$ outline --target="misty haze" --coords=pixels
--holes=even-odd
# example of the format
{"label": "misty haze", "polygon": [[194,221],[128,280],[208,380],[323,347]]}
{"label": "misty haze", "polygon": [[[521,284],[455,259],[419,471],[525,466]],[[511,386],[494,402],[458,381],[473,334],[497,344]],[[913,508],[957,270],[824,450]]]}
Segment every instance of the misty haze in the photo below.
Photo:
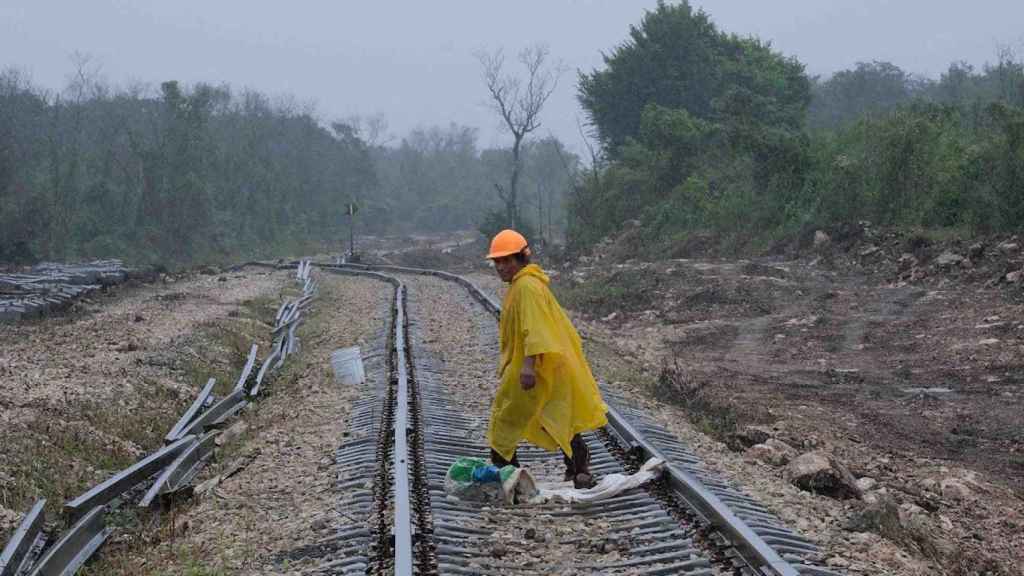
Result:
{"label": "misty haze", "polygon": [[1018,2],[643,0],[396,2],[34,2],[10,0],[0,5],[0,537],[0,575],[505,574],[1022,575],[1024,541],[1024,5]]}

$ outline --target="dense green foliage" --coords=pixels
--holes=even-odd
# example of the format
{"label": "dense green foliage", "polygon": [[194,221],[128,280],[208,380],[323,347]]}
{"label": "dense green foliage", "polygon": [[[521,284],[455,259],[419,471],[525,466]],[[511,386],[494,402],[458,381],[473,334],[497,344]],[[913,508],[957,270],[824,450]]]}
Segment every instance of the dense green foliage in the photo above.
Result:
{"label": "dense green foliage", "polygon": [[[82,74],[59,95],[32,86],[16,71],[0,73],[0,263],[116,257],[133,262],[176,266],[199,262],[285,255],[325,248],[339,250],[348,235],[347,203],[358,205],[357,233],[404,233],[474,229],[501,205],[493,185],[507,180],[512,161],[507,150],[478,150],[476,130],[460,126],[414,130],[396,146],[370,145],[364,139],[357,121],[322,124],[311,111],[286,102],[274,105],[262,94],[200,84],[187,90],[175,82],[165,82],[155,94],[142,90],[116,92]],[[527,225],[549,236],[565,234],[564,196],[577,161],[556,139],[525,142],[522,150],[521,203]]]}
{"label": "dense green foliage", "polygon": [[[775,226],[793,192],[801,187],[808,149],[803,127],[806,108],[810,100],[810,83],[800,63],[774,53],[769,46],[755,39],[741,38],[718,31],[705,14],[685,4],[661,4],[630,31],[630,39],[605,58],[606,68],[581,77],[579,98],[590,118],[609,163],[598,176],[588,180],[583,191],[573,196],[571,237],[577,247],[591,243],[631,219],[642,219],[652,240],[670,238],[694,229],[726,227],[737,232]],[[636,97],[626,97],[637,86]]]}
{"label": "dense green foliage", "polygon": [[1024,109],[1002,103],[968,108],[917,101],[879,117],[869,116],[835,132],[818,135],[814,140],[814,159],[803,195],[805,200],[804,212],[825,223],[867,220],[888,225],[939,228],[953,227],[982,233],[1020,229],[1024,216]]}
{"label": "dense green foliage", "polygon": [[578,181],[571,201],[570,241],[579,250],[608,235],[620,233],[627,221],[638,220],[637,247],[683,251],[698,237],[697,246],[735,251],[763,247],[785,238],[804,237],[807,229],[865,220],[893,226],[952,227],[977,232],[1020,229],[1024,211],[1024,68],[1003,52],[998,64],[977,72],[964,63],[955,63],[938,81],[916,78],[888,62],[863,63],[823,81],[809,80],[798,62],[773,52],[766,43],[719,32],[706,14],[684,3],[661,4],[630,31],[629,39],[605,57],[605,68],[580,77],[579,98],[595,128],[603,160]]}
{"label": "dense green foliage", "polygon": [[684,110],[692,117],[709,122],[757,122],[795,129],[802,126],[806,107],[810,98],[810,87],[802,65],[794,60],[781,58],[757,39],[739,37],[718,31],[707,15],[684,2],[677,5],[659,4],[656,10],[646,13],[639,26],[630,27],[630,38],[604,58],[605,68],[580,76],[579,99],[597,130],[599,139],[609,152],[617,152],[632,139],[641,139],[644,113],[651,105],[674,110]]}
{"label": "dense green foliage", "polygon": [[[1024,219],[1024,66],[1010,51],[1000,51],[996,64],[977,69],[958,61],[937,79],[917,78],[889,62],[864,62],[825,79],[809,78],[800,62],[777,53],[766,42],[722,32],[705,13],[684,1],[661,3],[630,28],[627,39],[605,55],[603,68],[579,75],[578,95],[599,145],[586,167],[555,138],[522,140],[517,163],[513,149],[480,149],[475,129],[456,125],[418,129],[386,146],[356,121],[325,124],[310,110],[289,103],[272,105],[264,95],[201,84],[188,89],[167,81],[157,90],[113,91],[80,70],[63,92],[53,94],[32,86],[17,72],[0,73],[0,262],[117,256],[136,262],[180,264],[287,254],[340,245],[348,232],[345,204],[359,205],[357,233],[411,233],[475,228],[489,236],[508,223],[510,209],[534,243],[567,238],[570,248],[582,249],[628,228],[638,249],[686,252],[694,247],[741,251],[777,245],[780,239],[806,238],[809,230],[864,220],[891,226],[954,228],[979,233],[1019,230]],[[517,197],[512,202],[506,184],[515,180]]]}
{"label": "dense green foliage", "polygon": [[374,187],[375,173],[365,144],[350,130],[339,123],[332,132],[319,124],[311,115],[286,106],[272,106],[264,95],[248,92],[235,96],[228,89],[200,85],[186,92],[175,81],[162,84],[159,95],[130,92],[112,93],[101,85],[83,80],[58,97],[34,88],[15,72],[0,76],[0,261],[116,256],[139,262],[179,263],[260,254],[284,254],[295,248],[338,238],[341,206],[350,197],[361,197]]}
{"label": "dense green foliage", "polygon": [[809,113],[809,124],[812,129],[835,129],[849,125],[867,116],[876,117],[885,115],[916,100],[920,100],[964,108],[981,107],[998,102],[1020,107],[1024,105],[1024,65],[1015,61],[1011,52],[1001,50],[997,64],[985,67],[978,73],[968,63],[954,62],[938,80],[915,77],[890,62],[858,63],[854,69],[840,71],[823,81],[815,81],[813,98]]}

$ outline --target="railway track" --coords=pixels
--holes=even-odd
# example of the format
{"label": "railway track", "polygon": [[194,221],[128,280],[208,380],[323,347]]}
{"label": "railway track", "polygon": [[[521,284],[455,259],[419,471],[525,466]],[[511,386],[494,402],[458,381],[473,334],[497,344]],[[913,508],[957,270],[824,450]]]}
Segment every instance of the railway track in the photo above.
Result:
{"label": "railway track", "polygon": [[[609,426],[585,436],[596,474],[629,473],[650,456],[665,459],[668,472],[656,482],[596,504],[491,506],[449,498],[443,489],[447,467],[459,456],[487,457],[484,434],[492,391],[472,382],[472,369],[489,374],[497,344],[495,321],[500,311],[498,304],[466,280],[441,272],[403,268],[324,264],[319,267],[332,273],[369,276],[391,284],[395,295],[387,341],[373,357],[386,359],[385,377],[368,380],[363,400],[353,410],[350,439],[337,453],[345,509],[353,521],[328,543],[334,560],[318,568],[317,574],[667,574],[836,575],[820,564],[820,555],[813,543],[785,527],[781,521],[752,498],[706,471],[694,453],[611,390],[602,389],[609,408]],[[561,456],[528,447],[520,450],[520,461],[541,480],[561,479]],[[454,328],[431,312],[440,305],[461,309],[461,340],[438,342],[453,337]],[[443,352],[444,347],[459,349],[458,357]]]}

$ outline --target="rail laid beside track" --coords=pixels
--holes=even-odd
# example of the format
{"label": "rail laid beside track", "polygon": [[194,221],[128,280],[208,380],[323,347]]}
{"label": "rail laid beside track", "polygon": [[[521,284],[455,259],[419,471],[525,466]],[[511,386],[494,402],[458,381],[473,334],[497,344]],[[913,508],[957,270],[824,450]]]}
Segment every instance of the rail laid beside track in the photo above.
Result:
{"label": "rail laid beside track", "polygon": [[132,503],[139,507],[160,509],[173,505],[176,496],[189,493],[187,489],[201,468],[213,456],[214,440],[223,426],[259,396],[261,388],[270,370],[280,368],[288,356],[299,351],[295,328],[304,319],[303,310],[318,293],[317,281],[310,276],[311,266],[307,260],[293,265],[303,296],[283,302],[277,314],[271,337],[274,342],[271,352],[254,375],[259,346],[253,344],[237,382],[231,392],[219,398],[212,396],[215,380],[211,378],[165,438],[164,446],[64,504],[63,515],[67,528],[56,538],[52,538],[59,529],[47,530],[44,512],[45,499],[36,502],[0,553],[0,576],[71,576],[89,561],[114,531],[107,523],[107,515]]}
{"label": "rail laid beside track", "polygon": [[[450,499],[444,491],[445,472],[458,456],[486,456],[487,450],[478,422],[490,398],[476,398],[459,387],[441,359],[431,357],[422,345],[424,332],[432,328],[419,323],[423,307],[429,300],[452,295],[451,282],[464,287],[466,314],[490,317],[490,327],[478,318],[481,346],[493,348],[496,342],[493,322],[501,312],[498,304],[466,279],[444,272],[397,267],[320,264],[323,271],[372,277],[394,286],[395,300],[387,347],[388,375],[356,409],[349,429],[362,432],[338,451],[338,464],[356,491],[357,513],[373,522],[354,525],[350,537],[340,537],[332,548],[337,560],[317,572],[325,574],[373,573],[378,574],[693,574],[836,575],[821,565],[819,552],[813,543],[784,526],[780,520],[752,498],[707,471],[696,456],[677,439],[630,406],[627,400],[603,386],[603,393],[609,406],[609,426],[584,437],[592,453],[593,469],[598,475],[629,472],[648,457],[659,457],[668,463],[663,478],[647,487],[632,490],[606,501],[589,505],[487,506]],[[553,470],[562,460],[538,449],[521,449],[520,460],[531,470]],[[574,527],[549,536],[551,527]],[[516,534],[510,551],[508,534]]]}

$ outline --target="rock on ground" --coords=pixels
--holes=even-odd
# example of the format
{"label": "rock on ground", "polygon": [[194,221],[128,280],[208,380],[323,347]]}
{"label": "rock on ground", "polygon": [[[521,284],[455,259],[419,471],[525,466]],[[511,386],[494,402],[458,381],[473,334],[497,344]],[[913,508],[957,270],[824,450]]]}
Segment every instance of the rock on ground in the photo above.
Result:
{"label": "rock on ground", "polygon": [[788,464],[784,472],[785,476],[790,482],[804,490],[841,499],[860,498],[862,493],[851,473],[843,465],[830,455],[820,451],[816,451],[803,454]]}
{"label": "rock on ground", "polygon": [[782,466],[787,464],[797,456],[797,451],[786,443],[776,439],[772,438],[762,443],[754,445],[747,449],[746,453],[750,458],[775,466]]}

